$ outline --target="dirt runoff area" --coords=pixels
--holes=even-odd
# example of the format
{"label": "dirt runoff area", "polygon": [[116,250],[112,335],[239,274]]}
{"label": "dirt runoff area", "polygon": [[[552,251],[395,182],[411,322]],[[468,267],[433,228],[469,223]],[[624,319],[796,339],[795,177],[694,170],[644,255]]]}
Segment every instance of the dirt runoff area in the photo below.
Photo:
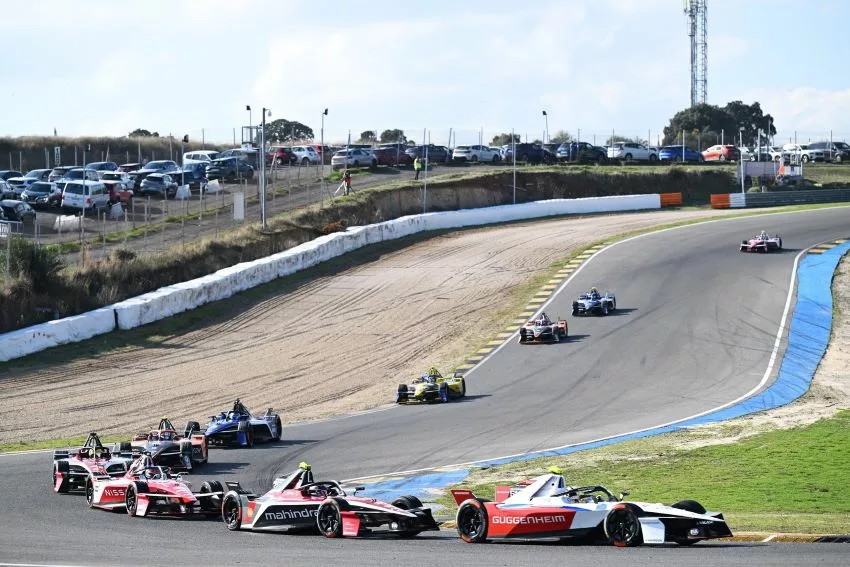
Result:
{"label": "dirt runoff area", "polygon": [[[382,254],[374,260],[288,286],[286,293],[270,292],[253,301],[243,301],[175,333],[132,343],[119,351],[78,358],[66,363],[37,365],[7,372],[2,381],[5,404],[0,405],[0,443],[68,438],[96,430],[102,435],[125,434],[150,427],[162,416],[169,416],[179,425],[222,411],[237,397],[256,411],[273,406],[287,422],[317,419],[391,404],[396,385],[433,364],[448,371],[512,321],[528,298],[519,292],[525,282],[548,271],[549,265],[600,239],[661,224],[728,213],[721,211],[659,211],[653,212],[535,221],[448,233]],[[797,424],[846,404],[847,391],[835,386],[847,361],[849,332],[844,328],[831,350],[823,369],[832,368],[832,380],[820,378],[806,402],[814,407],[796,411],[786,407],[782,418],[756,417],[770,423]],[[843,312],[850,313],[847,296],[842,296]]]}

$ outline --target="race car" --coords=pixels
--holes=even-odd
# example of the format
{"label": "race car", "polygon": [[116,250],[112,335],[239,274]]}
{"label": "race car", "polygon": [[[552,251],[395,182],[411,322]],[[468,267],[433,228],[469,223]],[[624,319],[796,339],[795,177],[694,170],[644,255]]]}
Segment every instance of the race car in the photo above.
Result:
{"label": "race car", "polygon": [[742,240],[740,247],[740,252],[767,252],[782,249],[782,238],[778,235],[771,236],[765,231],[761,231],[760,233],[746,240]]}
{"label": "race car", "polygon": [[329,538],[345,536],[355,537],[371,533],[371,528],[386,526],[387,531],[400,537],[412,537],[423,531],[439,530],[429,508],[424,508],[416,496],[403,496],[388,504],[375,499],[355,496],[364,487],[356,487],[350,496],[337,481],[315,481],[310,466],[302,462],[296,470],[275,480],[272,489],[263,495],[258,496],[242,488],[238,482],[227,482],[227,490],[222,505],[222,518],[228,530],[285,531],[300,531],[317,532]]}
{"label": "race car", "polygon": [[179,515],[201,514],[216,515],[220,513],[221,499],[224,493],[221,483],[217,481],[203,482],[199,493],[192,492],[190,483],[182,479],[180,475],[172,475],[169,468],[156,465],[150,455],[141,455],[123,476],[116,478],[101,475],[93,476],[86,481],[85,489],[86,499],[89,507],[111,510],[125,510],[129,516],[146,516],[150,514]]}
{"label": "race car", "polygon": [[91,432],[82,447],[57,450],[53,452],[53,490],[60,493],[64,493],[74,490],[81,490],[85,485],[86,480],[94,475],[110,477],[124,476],[133,459],[114,455],[108,448],[103,445],[95,432]]}
{"label": "race car", "polygon": [[431,366],[428,371],[408,384],[398,384],[396,403],[400,404],[413,403],[422,403],[447,402],[451,400],[464,397],[466,393],[465,380],[461,372],[454,371],[451,376],[443,377],[436,367]]}
{"label": "race car", "polygon": [[232,410],[212,416],[203,433],[209,446],[217,446],[236,445],[246,447],[252,447],[255,441],[263,441],[280,440],[282,433],[282,424],[279,414],[273,412],[273,408],[268,408],[262,416],[254,416],[237,397]]}
{"label": "race car", "polygon": [[162,418],[156,428],[146,433],[142,432],[135,435],[131,441],[123,442],[117,445],[117,450],[124,456],[129,456],[136,458],[142,454],[148,454],[157,465],[192,471],[197,466],[208,461],[208,447],[206,437],[200,430],[199,423],[190,421],[182,435],[177,433],[176,429],[168,418]]}
{"label": "race car", "polygon": [[520,328],[519,335],[519,344],[525,344],[539,342],[548,343],[557,342],[568,337],[568,326],[566,321],[561,319],[554,321],[550,320],[546,313],[542,312],[539,317],[532,319]]}
{"label": "race car", "polygon": [[479,543],[492,539],[564,538],[591,542],[606,541],[616,546],[629,547],[643,544],[660,544],[673,542],[682,545],[690,545],[706,539],[731,537],[732,533],[721,513],[706,511],[697,501],[683,500],[670,506],[654,503],[624,501],[625,493],[616,496],[604,486],[571,487],[567,485],[559,469],[552,467],[550,472],[513,487],[501,486],[496,488],[496,502],[479,499],[469,490],[453,489],[452,494],[459,506],[456,517],[458,534],[464,542]]}
{"label": "race car", "polygon": [[589,292],[581,295],[572,304],[572,316],[580,316],[590,314],[596,314],[607,315],[616,309],[616,299],[614,294],[610,291],[606,291],[600,294],[596,288],[593,286]]}

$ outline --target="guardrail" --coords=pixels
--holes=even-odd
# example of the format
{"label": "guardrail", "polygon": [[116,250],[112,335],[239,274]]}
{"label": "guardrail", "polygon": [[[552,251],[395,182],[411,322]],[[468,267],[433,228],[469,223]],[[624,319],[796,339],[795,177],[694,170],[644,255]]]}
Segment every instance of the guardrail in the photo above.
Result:
{"label": "guardrail", "polygon": [[659,209],[662,201],[659,194],[645,194],[572,199],[557,199],[518,204],[412,215],[365,226],[351,227],[344,231],[332,233],[271,256],[225,268],[207,276],[169,286],[90,312],[13,331],[0,335],[0,361],[14,359],[58,345],[83,340],[118,329],[132,329],[203,305],[313,266],[366,245],[401,238],[415,233],[562,215]]}
{"label": "guardrail", "polygon": [[808,204],[850,202],[850,188],[844,189],[828,189],[793,191],[773,191],[769,192],[716,194],[711,194],[711,208],[750,208],[793,205],[800,204]]}

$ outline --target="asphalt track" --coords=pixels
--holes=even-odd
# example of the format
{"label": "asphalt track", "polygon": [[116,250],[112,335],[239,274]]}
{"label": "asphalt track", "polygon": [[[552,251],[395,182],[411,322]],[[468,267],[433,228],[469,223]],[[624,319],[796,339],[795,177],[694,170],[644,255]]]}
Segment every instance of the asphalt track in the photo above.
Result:
{"label": "asphalt track", "polygon": [[[239,479],[249,488],[266,491],[276,474],[290,470],[302,459],[312,463],[318,477],[350,478],[480,460],[588,441],[689,417],[732,401],[757,386],[765,373],[785,306],[795,257],[805,247],[850,235],[850,218],[845,207],[711,222],[643,236],[611,247],[584,265],[545,308],[549,316],[566,316],[570,325],[571,340],[553,345],[518,345],[514,339],[468,374],[468,398],[445,405],[396,407],[343,418],[288,426],[280,443],[247,450],[215,450],[207,467],[192,481],[199,484],[204,478]],[[0,523],[0,562],[67,564],[243,564],[345,561],[364,564],[527,563],[570,557],[589,559],[604,565],[624,558],[609,548],[558,547],[535,545],[480,546],[460,545],[453,532],[442,532],[408,542],[380,540],[329,542],[321,538],[229,533],[216,521],[144,520],[87,509],[81,496],[53,494],[49,485],[51,463],[49,453],[0,456],[0,490],[3,513]],[[708,545],[688,550],[641,550],[635,555],[655,564],[801,564],[803,548],[826,564],[846,564],[846,558],[828,545],[794,546],[794,551],[778,553],[776,545]],[[573,296],[593,285],[616,292],[618,309],[612,317],[569,317]],[[738,254],[737,242],[761,228],[782,234],[785,250],[769,254]]]}

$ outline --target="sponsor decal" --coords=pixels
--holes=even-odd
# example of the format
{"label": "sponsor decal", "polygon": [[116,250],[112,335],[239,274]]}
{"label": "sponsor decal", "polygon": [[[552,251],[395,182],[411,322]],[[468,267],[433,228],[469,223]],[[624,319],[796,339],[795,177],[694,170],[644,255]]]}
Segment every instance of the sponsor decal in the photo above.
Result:
{"label": "sponsor decal", "polygon": [[563,515],[548,515],[546,516],[528,516],[524,517],[518,516],[495,516],[490,520],[494,524],[542,524],[565,523],[567,518]]}
{"label": "sponsor decal", "polygon": [[311,510],[305,509],[299,510],[284,510],[275,512],[271,511],[265,512],[264,517],[269,520],[282,520],[305,519],[316,517],[318,510],[316,509]]}
{"label": "sponsor decal", "polygon": [[103,495],[107,497],[125,497],[125,488],[110,488],[108,487],[104,489]]}

